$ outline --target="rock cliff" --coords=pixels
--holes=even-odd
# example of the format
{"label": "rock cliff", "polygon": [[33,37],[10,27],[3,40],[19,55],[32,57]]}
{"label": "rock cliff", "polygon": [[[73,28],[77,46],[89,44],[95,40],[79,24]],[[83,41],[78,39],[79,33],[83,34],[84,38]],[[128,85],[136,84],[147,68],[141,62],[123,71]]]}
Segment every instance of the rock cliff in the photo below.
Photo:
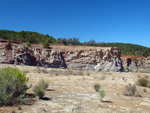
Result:
{"label": "rock cliff", "polygon": [[49,49],[43,49],[40,47],[32,46],[34,47],[29,47],[16,43],[12,43],[4,42],[0,44],[0,62],[2,63],[21,64],[34,66],[38,65],[39,66],[44,66],[54,68],[66,68],[76,70],[81,70],[100,71],[122,71],[123,69],[122,62],[120,58],[120,56],[121,54],[119,49],[115,48],[105,47],[106,48],[100,47],[72,46],[51,46],[51,48]]}
{"label": "rock cliff", "polygon": [[150,57],[147,57],[147,58],[143,56],[133,56],[125,55],[121,55],[122,62],[123,68],[124,66],[124,71],[128,71],[139,72],[150,72]]}

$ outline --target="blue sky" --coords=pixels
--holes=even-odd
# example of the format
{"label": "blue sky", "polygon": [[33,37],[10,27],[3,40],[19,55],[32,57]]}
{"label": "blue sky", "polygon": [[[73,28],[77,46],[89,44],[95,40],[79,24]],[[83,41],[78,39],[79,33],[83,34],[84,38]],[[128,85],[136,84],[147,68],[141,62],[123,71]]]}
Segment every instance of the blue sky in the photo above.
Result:
{"label": "blue sky", "polygon": [[132,43],[150,47],[150,0],[0,0],[0,29],[4,29],[18,31],[35,31],[44,34],[48,34],[56,38],[63,37],[67,38],[74,37],[78,37],[82,42],[87,41],[93,39],[97,42],[115,42]]}

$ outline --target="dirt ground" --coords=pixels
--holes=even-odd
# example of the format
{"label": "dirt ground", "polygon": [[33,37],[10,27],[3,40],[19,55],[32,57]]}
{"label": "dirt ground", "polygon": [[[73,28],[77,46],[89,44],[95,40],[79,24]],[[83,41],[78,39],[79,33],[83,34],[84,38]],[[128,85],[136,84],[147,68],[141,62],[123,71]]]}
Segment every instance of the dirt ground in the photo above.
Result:
{"label": "dirt ground", "polygon": [[[143,91],[144,87],[137,86],[137,89],[142,96],[143,97],[134,97],[124,96],[123,93],[126,85],[130,84],[135,84],[137,80],[141,77],[145,77],[150,79],[150,73],[131,73],[109,72],[92,72],[78,71],[74,71],[66,69],[52,69],[48,68],[46,69],[42,67],[21,66],[9,65],[15,67],[19,68],[27,73],[27,77],[29,77],[29,84],[36,85],[41,78],[49,81],[49,86],[47,90],[44,99],[40,100],[36,97],[31,99],[26,105],[19,105],[4,107],[0,107],[0,113],[56,113],[68,113],[72,112],[77,113],[150,113],[150,89],[146,88],[146,92]],[[95,83],[99,83],[105,91],[106,95],[103,102],[100,101],[99,94],[94,90],[93,86]],[[32,88],[27,91],[28,94],[33,95]],[[0,67],[7,67],[8,65],[2,64],[1,63]]]}

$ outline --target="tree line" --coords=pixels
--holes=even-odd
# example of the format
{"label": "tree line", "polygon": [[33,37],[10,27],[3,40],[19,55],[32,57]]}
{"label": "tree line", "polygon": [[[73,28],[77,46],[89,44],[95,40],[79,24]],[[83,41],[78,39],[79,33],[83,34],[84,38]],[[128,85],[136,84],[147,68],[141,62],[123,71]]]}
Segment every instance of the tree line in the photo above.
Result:
{"label": "tree line", "polygon": [[49,46],[45,46],[47,43],[47,45],[52,44],[69,45],[79,45],[88,46],[105,47],[116,47],[120,49],[122,54],[125,55],[132,55],[145,56],[149,56],[150,54],[150,48],[139,45],[126,43],[112,43],[98,42],[94,41],[96,40],[92,40],[85,42],[81,42],[78,40],[80,39],[75,37],[71,38],[59,38],[57,39],[52,36],[49,36],[47,33],[46,35],[35,32],[27,31],[21,31],[19,32],[7,30],[0,30],[0,39],[10,40],[14,41],[23,42],[27,42],[27,45],[29,45],[33,43],[43,43],[45,48]]}

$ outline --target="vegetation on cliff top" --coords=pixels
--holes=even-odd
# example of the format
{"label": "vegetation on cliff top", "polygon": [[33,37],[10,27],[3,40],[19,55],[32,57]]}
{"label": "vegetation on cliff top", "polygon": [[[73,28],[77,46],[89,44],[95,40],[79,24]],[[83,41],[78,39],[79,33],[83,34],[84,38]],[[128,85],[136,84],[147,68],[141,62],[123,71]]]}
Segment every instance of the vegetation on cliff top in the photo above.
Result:
{"label": "vegetation on cliff top", "polygon": [[122,54],[125,55],[134,55],[145,56],[149,56],[150,54],[150,48],[139,45],[126,43],[103,43],[105,42],[98,43],[93,40],[88,41],[83,43],[79,41],[79,38],[68,38],[70,39],[65,38],[61,38],[55,39],[53,36],[45,35],[35,32],[25,31],[18,32],[7,30],[0,30],[0,39],[10,40],[15,41],[32,43],[42,43],[47,42],[55,44],[70,45],[83,45],[90,46],[107,47],[116,47],[120,49]]}

